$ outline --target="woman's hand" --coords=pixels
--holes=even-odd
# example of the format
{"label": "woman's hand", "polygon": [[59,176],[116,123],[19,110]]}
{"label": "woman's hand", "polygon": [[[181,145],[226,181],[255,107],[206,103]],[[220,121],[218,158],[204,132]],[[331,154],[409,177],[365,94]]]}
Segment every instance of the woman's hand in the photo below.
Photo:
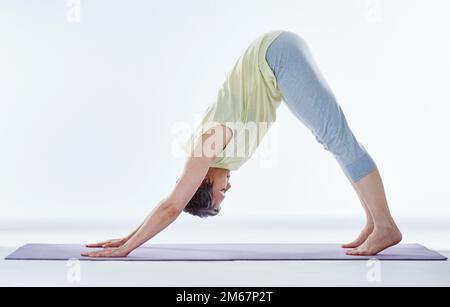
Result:
{"label": "woman's hand", "polygon": [[123,239],[116,239],[110,240],[103,242],[91,244],[86,245],[87,248],[119,248],[123,246],[127,241],[129,239],[125,238],[121,238]]}
{"label": "woman's hand", "polygon": [[128,256],[130,252],[123,250],[125,249],[119,248],[109,248],[102,250],[98,251],[81,253],[81,256],[88,257],[92,257],[97,258],[95,257],[113,258],[126,257]]}

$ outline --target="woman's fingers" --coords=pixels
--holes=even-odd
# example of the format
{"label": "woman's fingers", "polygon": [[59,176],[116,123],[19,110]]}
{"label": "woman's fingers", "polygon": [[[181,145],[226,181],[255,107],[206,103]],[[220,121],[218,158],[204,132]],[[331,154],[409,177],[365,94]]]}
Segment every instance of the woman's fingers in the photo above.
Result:
{"label": "woman's fingers", "polygon": [[91,244],[86,245],[87,248],[100,248],[115,247],[119,247],[118,242],[121,240],[108,240],[103,242]]}
{"label": "woman's fingers", "polygon": [[92,252],[87,252],[81,253],[81,256],[90,257],[125,257],[128,255],[122,251],[118,249],[107,249],[105,250],[98,251]]}
{"label": "woman's fingers", "polygon": [[91,257],[106,257],[109,253],[110,252],[105,250],[103,251],[89,252],[81,253],[82,256]]}
{"label": "woman's fingers", "polygon": [[103,246],[105,244],[103,243],[96,243],[92,244],[87,244],[86,247],[91,248],[99,248]]}
{"label": "woman's fingers", "polygon": [[123,245],[122,240],[113,240],[115,241],[110,241],[106,243],[101,247],[105,248],[114,248],[121,247]]}

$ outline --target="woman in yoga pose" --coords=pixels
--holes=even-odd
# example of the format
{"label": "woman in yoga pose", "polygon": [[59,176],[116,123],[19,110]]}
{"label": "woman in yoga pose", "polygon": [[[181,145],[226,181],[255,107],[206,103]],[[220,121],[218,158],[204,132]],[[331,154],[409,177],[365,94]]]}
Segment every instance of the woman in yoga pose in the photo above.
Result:
{"label": "woman in yoga pose", "polygon": [[124,257],[149,240],[173,222],[183,211],[201,217],[213,216],[219,213],[221,204],[231,186],[229,182],[230,172],[236,170],[251,157],[269,128],[276,118],[276,110],[283,100],[292,112],[312,133],[317,141],[334,156],[357,194],[366,214],[367,224],[356,240],[341,247],[348,249],[347,255],[374,255],[387,248],[397,244],[401,241],[402,236],[389,210],[381,177],[374,161],[362,144],[357,141],[349,126],[342,110],[330,88],[319,70],[305,41],[293,32],[278,30],[263,34],[252,43],[238,60],[222,85],[214,102],[206,111],[200,124],[184,145],[184,149],[189,155],[182,173],[171,193],[156,206],[145,221],[133,232],[125,238],[87,245],[90,248],[104,248],[98,251],[86,252],[81,255],[92,257]]}

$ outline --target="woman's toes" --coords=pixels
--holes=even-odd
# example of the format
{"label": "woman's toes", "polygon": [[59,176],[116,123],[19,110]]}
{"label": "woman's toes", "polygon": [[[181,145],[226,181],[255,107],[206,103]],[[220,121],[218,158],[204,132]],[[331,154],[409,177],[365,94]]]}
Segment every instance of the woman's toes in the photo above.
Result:
{"label": "woman's toes", "polygon": [[358,250],[357,249],[353,249],[348,251],[345,253],[348,255],[358,255]]}
{"label": "woman's toes", "polygon": [[365,241],[365,239],[360,239],[362,240],[358,240],[351,243],[345,244],[342,245],[342,248],[349,249],[355,249],[362,245]]}
{"label": "woman's toes", "polygon": [[355,255],[360,256],[367,256],[370,254],[365,250],[358,250],[357,254]]}
{"label": "woman's toes", "polygon": [[365,248],[359,247],[360,248],[353,249],[347,252],[347,255],[356,256],[365,256],[369,255],[369,254]]}
{"label": "woman's toes", "polygon": [[341,247],[345,249],[348,248],[356,248],[358,245],[354,242],[350,243],[341,245]]}
{"label": "woman's toes", "polygon": [[373,231],[374,227],[369,225],[365,227],[359,236],[356,240],[350,243],[342,245],[342,248],[357,248],[361,246],[367,239]]}

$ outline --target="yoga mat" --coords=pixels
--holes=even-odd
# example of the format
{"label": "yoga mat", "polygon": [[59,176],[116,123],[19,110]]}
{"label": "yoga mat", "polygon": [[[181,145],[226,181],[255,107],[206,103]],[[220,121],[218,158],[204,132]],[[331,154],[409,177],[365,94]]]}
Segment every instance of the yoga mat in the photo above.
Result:
{"label": "yoga mat", "polygon": [[6,260],[62,260],[77,259],[81,261],[221,261],[244,260],[364,260],[370,259],[415,261],[438,260],[442,261],[448,258],[419,244],[403,244],[390,248],[375,256],[347,256],[344,249],[337,244],[253,244],[234,244],[226,243],[224,244],[156,244],[143,246],[135,250],[127,258],[97,258],[81,257],[80,253],[90,250],[94,251],[99,249],[89,249],[82,245],[29,244],[22,247],[7,257]]}

